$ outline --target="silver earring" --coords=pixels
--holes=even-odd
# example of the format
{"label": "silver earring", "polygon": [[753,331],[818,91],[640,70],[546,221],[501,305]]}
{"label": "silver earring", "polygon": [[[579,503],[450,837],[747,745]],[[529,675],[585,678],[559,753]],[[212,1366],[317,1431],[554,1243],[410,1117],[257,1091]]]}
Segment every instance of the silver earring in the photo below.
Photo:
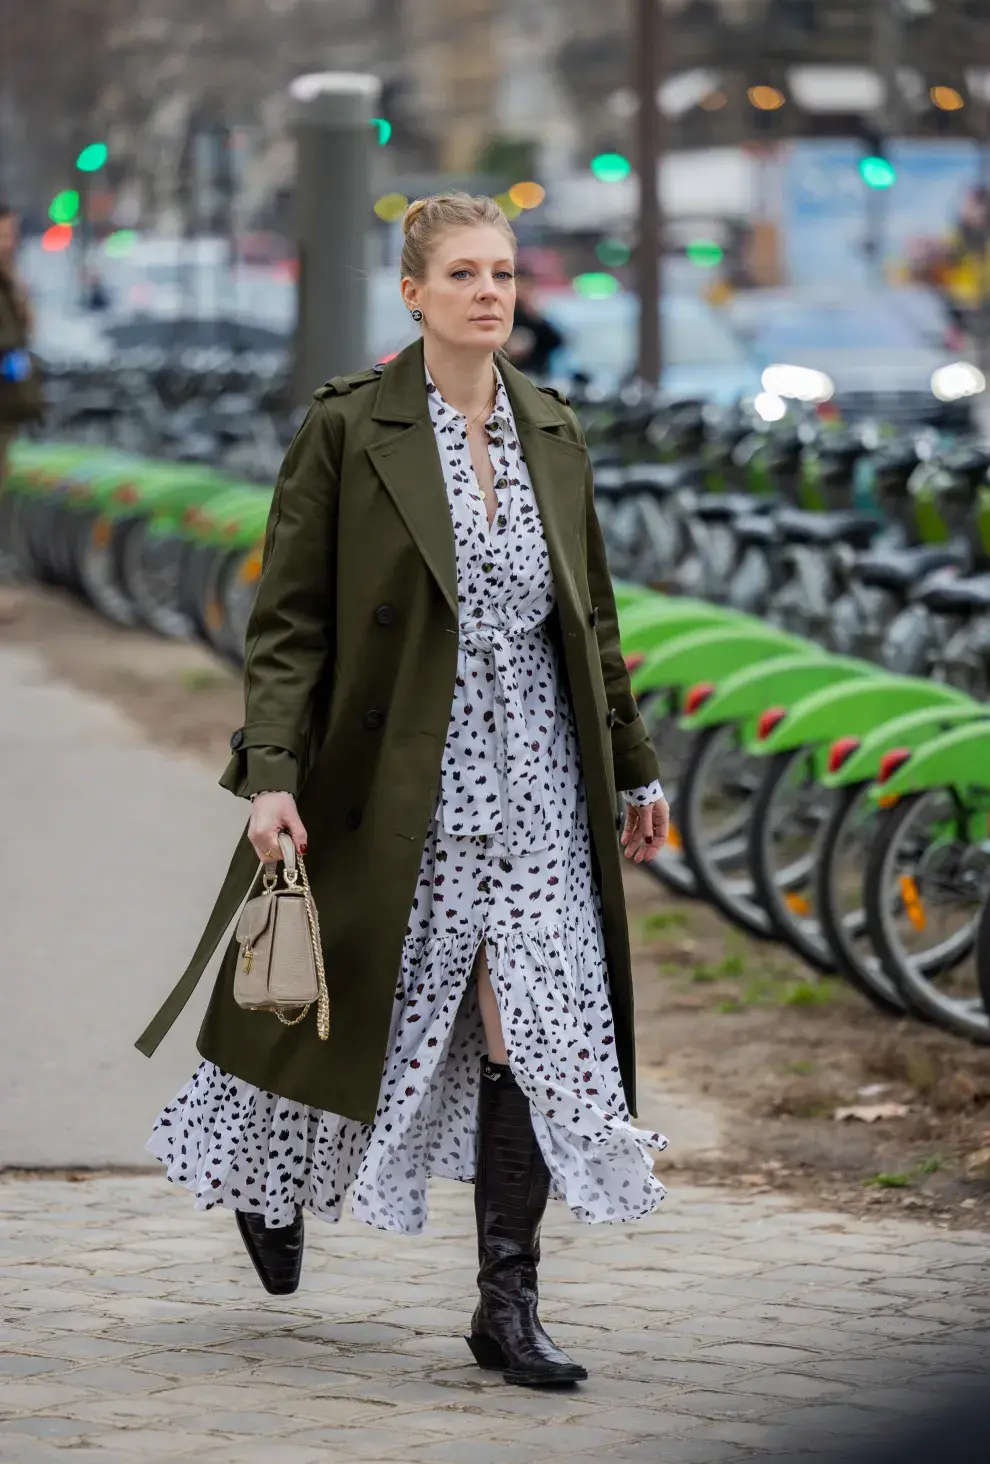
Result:
{"label": "silver earring", "polygon": [[423,311],[417,307],[412,309],[411,314],[412,319],[417,323],[423,322]]}

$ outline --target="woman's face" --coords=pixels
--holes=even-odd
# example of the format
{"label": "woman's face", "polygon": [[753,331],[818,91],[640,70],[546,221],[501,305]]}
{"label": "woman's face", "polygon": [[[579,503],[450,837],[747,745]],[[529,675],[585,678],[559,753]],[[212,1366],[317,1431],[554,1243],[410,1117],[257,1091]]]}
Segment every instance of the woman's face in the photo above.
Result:
{"label": "woman's face", "polygon": [[423,313],[423,330],[427,341],[432,337],[451,347],[492,352],[503,347],[512,330],[515,301],[514,262],[510,242],[502,230],[489,224],[446,230],[434,243],[425,280],[402,279],[402,296],[408,309],[419,308]]}

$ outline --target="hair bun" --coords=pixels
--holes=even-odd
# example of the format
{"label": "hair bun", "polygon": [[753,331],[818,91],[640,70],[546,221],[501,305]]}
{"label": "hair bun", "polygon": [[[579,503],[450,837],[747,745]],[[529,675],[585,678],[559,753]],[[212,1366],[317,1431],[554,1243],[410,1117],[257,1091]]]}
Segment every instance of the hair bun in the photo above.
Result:
{"label": "hair bun", "polygon": [[407,236],[419,215],[427,206],[430,201],[427,197],[412,201],[408,206],[402,220],[403,235]]}

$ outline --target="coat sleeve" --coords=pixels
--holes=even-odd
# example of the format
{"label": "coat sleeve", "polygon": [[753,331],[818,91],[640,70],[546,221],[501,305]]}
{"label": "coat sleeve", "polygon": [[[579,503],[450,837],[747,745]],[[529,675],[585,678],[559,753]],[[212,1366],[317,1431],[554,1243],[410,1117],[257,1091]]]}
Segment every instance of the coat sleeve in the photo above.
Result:
{"label": "coat sleeve", "polygon": [[586,475],[585,500],[588,580],[593,605],[598,609],[597,638],[610,716],[612,755],[616,789],[636,789],[650,784],[659,777],[657,757],[632,692],[629,674],[622,655],[614,595],[603,538],[595,507],[593,473],[589,462]]}
{"label": "coat sleeve", "polygon": [[341,454],[324,401],[316,401],[289,448],[280,472],[267,524],[259,584],[246,631],[244,681],[245,721],[230,739],[234,755],[219,782],[240,797],[263,791],[297,792],[300,765],[310,731],[317,690],[333,657],[335,641],[336,545]]}

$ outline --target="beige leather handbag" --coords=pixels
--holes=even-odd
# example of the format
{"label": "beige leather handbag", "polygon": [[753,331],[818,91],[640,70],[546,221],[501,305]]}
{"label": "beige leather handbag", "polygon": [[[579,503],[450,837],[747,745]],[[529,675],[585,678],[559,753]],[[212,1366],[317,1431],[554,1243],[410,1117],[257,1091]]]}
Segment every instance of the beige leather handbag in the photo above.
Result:
{"label": "beige leather handbag", "polygon": [[317,1032],[321,1041],[329,1038],[330,1012],[317,914],[302,856],[297,854],[291,837],[284,831],[279,834],[283,887],[279,889],[278,860],[264,861],[259,872],[263,874],[263,894],[246,900],[234,933],[239,947],[233,985],[234,1000],[244,1009],[273,1012],[284,1025],[295,1025],[306,1017],[313,1002],[317,1003]]}

